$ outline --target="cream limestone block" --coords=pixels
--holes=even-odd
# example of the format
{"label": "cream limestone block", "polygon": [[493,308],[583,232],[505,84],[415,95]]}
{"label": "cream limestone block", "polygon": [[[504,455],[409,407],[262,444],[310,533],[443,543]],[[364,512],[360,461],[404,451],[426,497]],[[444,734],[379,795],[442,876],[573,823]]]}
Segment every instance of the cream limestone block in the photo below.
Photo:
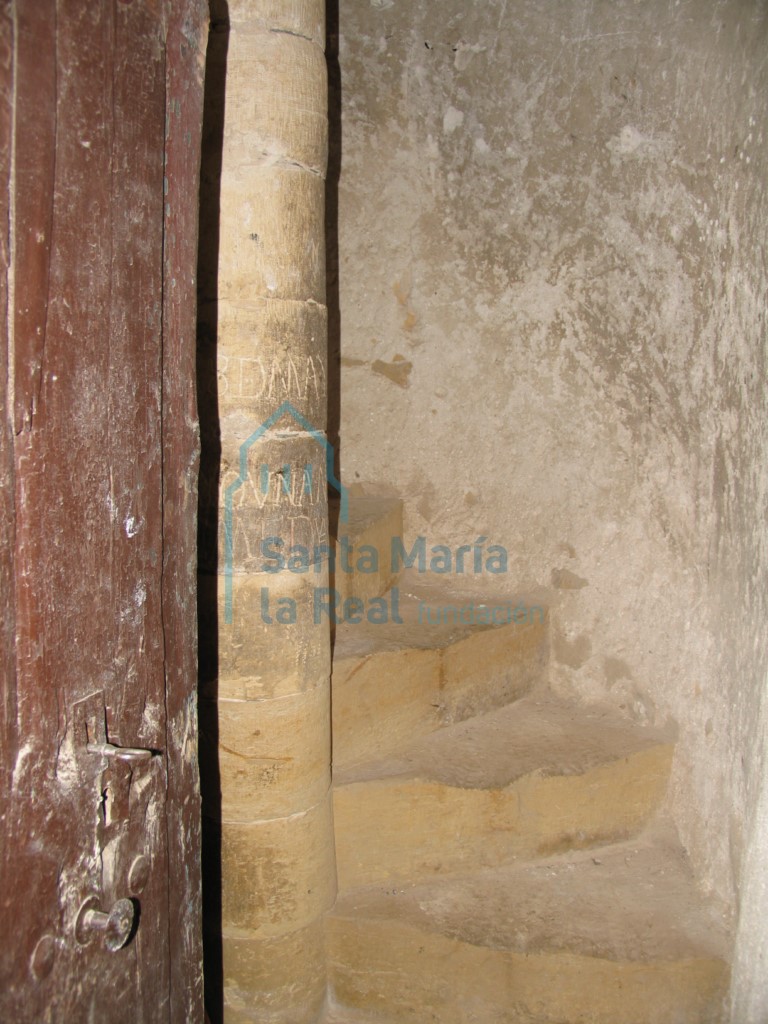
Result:
{"label": "cream limestone block", "polygon": [[[247,823],[265,818],[283,816],[313,806],[325,797],[330,783],[330,693],[327,683],[291,696],[257,701],[201,701],[201,764],[218,765],[218,772],[204,772],[204,813],[228,822]],[[208,794],[205,784],[215,781],[217,773],[221,785]]]}
{"label": "cream limestone block", "polygon": [[681,1021],[714,1024],[722,1020],[717,1010],[728,988],[728,965],[719,957],[702,954],[652,962],[628,962],[566,952],[538,953],[489,948],[425,930],[394,920],[330,920],[329,925],[331,947],[330,968],[332,990],[338,1002],[366,1011],[383,1013],[390,1024],[421,1024],[429,1019],[445,1024],[466,1024],[467,1020],[492,1021],[496,1024],[519,1024],[524,1021],[569,1022],[588,1021],[592,1024],[675,1024]]}
{"label": "cream limestone block", "polygon": [[333,745],[334,771],[339,772],[351,765],[377,759],[399,750],[421,736],[439,727],[440,674],[441,652],[437,650],[406,649],[401,651],[383,652],[364,658],[349,658],[334,662],[332,679],[333,701]]}
{"label": "cream limestone block", "polygon": [[227,929],[244,929],[256,933],[261,938],[281,936],[309,925],[333,904],[336,892],[334,861],[332,809],[330,795],[311,809],[285,817],[247,824],[221,823],[222,898],[222,921]]}
{"label": "cream limestone block", "polygon": [[263,1024],[305,1024],[316,1020],[325,997],[326,979],[322,921],[317,920],[303,929],[275,938],[259,938],[249,933],[225,930],[223,943],[225,1024],[244,1022]]}
{"label": "cream limestone block", "polygon": [[327,161],[327,82],[325,58],[321,49],[306,40],[286,33],[264,32],[256,28],[231,31],[227,56],[227,75],[230,80],[233,100],[225,109],[224,147],[231,168],[239,161],[249,168],[262,157],[267,164],[282,161],[297,164],[319,175],[324,175]]}
{"label": "cream limestone block", "polygon": [[534,683],[542,679],[546,670],[548,649],[545,642],[547,635],[546,621],[525,624],[513,624],[479,631],[445,649],[443,657],[443,705],[445,722],[458,722],[487,710],[508,704],[528,691]]}
{"label": "cream limestone block", "polygon": [[241,24],[261,26],[265,31],[289,33],[309,39],[322,48],[325,43],[325,3],[321,0],[227,0],[229,21],[237,28]]}
{"label": "cream limestone block", "polygon": [[219,297],[234,303],[246,303],[258,298],[312,300],[321,304],[325,302],[324,181],[317,175],[298,168],[251,166],[244,168],[233,164],[225,152],[222,169],[220,214],[222,244],[219,255]]}
{"label": "cream limestone block", "polygon": [[[365,601],[383,594],[398,581],[399,572],[394,570],[392,562],[392,538],[403,538],[403,508],[401,500],[363,496],[350,496],[347,523],[340,520],[339,501],[334,501],[329,511],[335,534],[335,571],[331,584],[344,598],[353,597]],[[364,558],[361,566],[360,558],[366,554],[365,547],[373,550],[377,557],[377,571],[362,571],[366,566]]]}
{"label": "cream limestone block", "polygon": [[[232,625],[224,621],[224,576],[218,577],[220,618],[219,627],[219,681],[208,684],[203,695],[244,700],[256,700],[289,695],[326,684],[331,675],[328,622],[317,614],[318,596],[327,585],[327,566],[322,566],[322,572],[303,575],[282,573],[279,582],[265,574],[235,575],[232,579]],[[281,609],[295,613],[295,622],[283,623],[278,619]],[[285,599],[293,605],[280,606]]]}
{"label": "cream limestone block", "polygon": [[[327,402],[327,357],[326,352],[327,310],[318,303],[261,299],[243,306],[221,301],[217,310],[219,343],[217,356],[218,402],[220,414],[225,416],[231,411],[246,411],[258,423],[262,423],[286,401],[316,429],[321,430],[326,422]],[[304,427],[288,414],[276,425],[280,430],[301,431]]]}
{"label": "cream limestone block", "polygon": [[[424,735],[470,713],[513,701],[530,690],[545,674],[547,646],[547,626],[536,623],[476,630],[469,636],[449,644],[444,630],[436,630],[429,648],[408,647],[398,651],[354,651],[360,645],[353,632],[360,627],[346,627],[339,634],[333,669],[334,769],[340,773],[351,766],[390,755]],[[427,627],[414,625],[408,621],[399,631],[410,637],[417,628],[422,636]],[[408,603],[404,599],[402,611],[407,617]]]}
{"label": "cream limestone block", "polygon": [[339,890],[381,882],[406,881],[504,864],[515,860],[627,837],[643,827],[664,797],[672,758],[673,744],[660,743],[580,773],[543,776],[536,771],[503,788],[461,788],[426,779],[401,777],[345,784],[333,789]]}
{"label": "cream limestone block", "polygon": [[247,573],[264,573],[273,579],[285,568],[289,575],[317,575],[312,567],[319,562],[328,562],[326,447],[312,435],[292,433],[278,434],[280,423],[267,433],[250,442],[260,429],[260,424],[233,413],[222,418],[222,432],[218,527],[220,572]]}
{"label": "cream limestone block", "polygon": [[380,1011],[386,1021],[491,1022],[590,1022],[594,1024],[719,1024],[724,1020],[722,999],[727,991],[730,936],[721,912],[703,903],[688,862],[672,830],[655,828],[637,840],[518,865],[400,887],[370,886],[341,896],[326,920],[331,989],[338,1001],[368,1011]]}
{"label": "cream limestone block", "polygon": [[521,781],[519,788],[520,822],[523,833],[530,831],[538,835],[536,854],[546,855],[584,846],[595,840],[602,842],[631,835],[641,829],[663,802],[669,780],[675,744],[662,742],[643,750],[633,751],[620,760],[592,769],[581,776],[556,775],[541,779],[531,776]]}

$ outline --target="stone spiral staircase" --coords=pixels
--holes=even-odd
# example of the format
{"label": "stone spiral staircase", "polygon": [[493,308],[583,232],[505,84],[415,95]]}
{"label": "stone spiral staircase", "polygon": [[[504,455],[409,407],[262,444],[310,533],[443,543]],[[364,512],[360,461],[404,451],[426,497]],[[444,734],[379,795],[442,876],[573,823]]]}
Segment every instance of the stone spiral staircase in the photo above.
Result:
{"label": "stone spiral staircase", "polygon": [[[547,687],[548,625],[545,619],[488,627],[425,623],[425,607],[458,606],[434,582],[408,572],[398,581],[388,572],[344,579],[345,594],[368,598],[397,584],[401,624],[342,624],[336,630],[333,669],[334,810],[340,897],[327,919],[326,938],[330,985],[324,1024],[713,1024],[724,1020],[728,984],[727,937],[721,918],[700,897],[672,827],[658,814],[667,786],[674,744],[672,735],[629,722],[609,708],[559,700]],[[346,529],[356,545],[367,543],[383,551],[402,527],[399,502],[358,498]]]}

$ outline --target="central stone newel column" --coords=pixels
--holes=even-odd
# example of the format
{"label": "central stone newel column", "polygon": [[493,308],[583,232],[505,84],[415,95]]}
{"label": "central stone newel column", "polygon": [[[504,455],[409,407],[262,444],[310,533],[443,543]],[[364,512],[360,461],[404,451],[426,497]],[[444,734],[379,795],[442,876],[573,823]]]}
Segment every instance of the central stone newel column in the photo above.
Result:
{"label": "central stone newel column", "polygon": [[200,316],[216,328],[221,459],[218,492],[218,684],[201,716],[216,712],[219,750],[208,750],[220,769],[220,795],[206,801],[205,814],[219,816],[221,829],[223,982],[225,1021],[294,1024],[315,1021],[322,1005],[326,980],[321,919],[336,895],[330,784],[329,622],[314,622],[314,590],[328,586],[327,558],[321,556],[308,573],[279,569],[279,560],[266,557],[264,544],[287,555],[299,544],[311,551],[327,542],[326,349],[324,183],[327,155],[327,97],[323,0],[230,0],[228,45],[209,57],[209,74],[224,84],[224,120],[220,193],[218,301]]}

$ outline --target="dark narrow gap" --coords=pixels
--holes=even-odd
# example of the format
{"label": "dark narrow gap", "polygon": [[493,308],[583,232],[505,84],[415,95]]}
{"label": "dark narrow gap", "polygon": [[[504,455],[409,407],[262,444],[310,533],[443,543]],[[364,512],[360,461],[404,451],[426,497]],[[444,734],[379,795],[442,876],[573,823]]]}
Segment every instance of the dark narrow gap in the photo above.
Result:
{"label": "dark narrow gap", "polygon": [[[198,514],[198,591],[200,772],[203,808],[202,858],[205,1009],[211,1024],[221,1024],[223,1017],[222,904],[221,875],[221,804],[218,756],[218,655],[219,493],[221,442],[217,387],[218,312],[218,267],[220,228],[220,198],[227,60],[229,37],[229,14],[227,0],[209,0],[211,24],[206,59],[199,211],[197,377],[197,392],[201,442]],[[338,235],[338,190],[341,161],[341,79],[338,61],[338,0],[327,0],[327,28],[329,153],[325,200],[328,331],[328,437],[335,453],[334,474],[340,479],[339,429],[340,419],[340,329]],[[334,501],[330,515],[332,536],[337,528],[338,503]]]}
{"label": "dark narrow gap", "polygon": [[[340,381],[341,375],[341,355],[340,270],[338,222],[338,203],[342,156],[341,75],[339,60],[339,0],[326,0],[326,54],[328,74],[328,160],[325,191],[326,300],[328,315],[327,384],[328,401],[327,418],[327,437],[334,451],[334,469],[336,480],[341,481],[341,442],[340,435],[341,401]],[[336,537],[339,529],[339,496],[333,487],[329,485],[329,533],[331,538]],[[330,571],[329,587],[335,587],[334,572]],[[332,649],[335,630],[331,630]]]}
{"label": "dark narrow gap", "polygon": [[197,394],[201,442],[198,515],[198,590],[197,601],[199,638],[198,675],[201,787],[203,820],[202,833],[203,927],[205,1007],[211,1024],[221,1024],[223,1016],[222,913],[221,900],[221,805],[218,754],[218,580],[219,488],[221,445],[217,385],[218,311],[218,268],[220,229],[220,200],[226,73],[229,36],[229,14],[227,0],[210,0],[210,28],[206,59],[200,186],[198,268]]}

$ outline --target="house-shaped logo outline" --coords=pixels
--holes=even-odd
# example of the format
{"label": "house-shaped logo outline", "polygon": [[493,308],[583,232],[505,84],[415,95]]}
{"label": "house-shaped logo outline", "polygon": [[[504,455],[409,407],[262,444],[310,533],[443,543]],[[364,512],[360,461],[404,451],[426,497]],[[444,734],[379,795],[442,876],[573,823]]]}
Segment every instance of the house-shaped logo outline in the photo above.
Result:
{"label": "house-shaped logo outline", "polygon": [[233,620],[233,497],[248,478],[248,454],[252,446],[258,441],[285,415],[290,415],[303,429],[306,434],[314,438],[326,450],[326,468],[327,480],[339,494],[340,502],[339,522],[346,523],[348,519],[348,489],[337,479],[334,469],[334,449],[323,432],[316,429],[309,422],[289,401],[284,401],[239,447],[239,474],[237,479],[225,489],[224,530],[225,562],[224,566],[225,588],[224,614],[225,624],[231,624]]}

